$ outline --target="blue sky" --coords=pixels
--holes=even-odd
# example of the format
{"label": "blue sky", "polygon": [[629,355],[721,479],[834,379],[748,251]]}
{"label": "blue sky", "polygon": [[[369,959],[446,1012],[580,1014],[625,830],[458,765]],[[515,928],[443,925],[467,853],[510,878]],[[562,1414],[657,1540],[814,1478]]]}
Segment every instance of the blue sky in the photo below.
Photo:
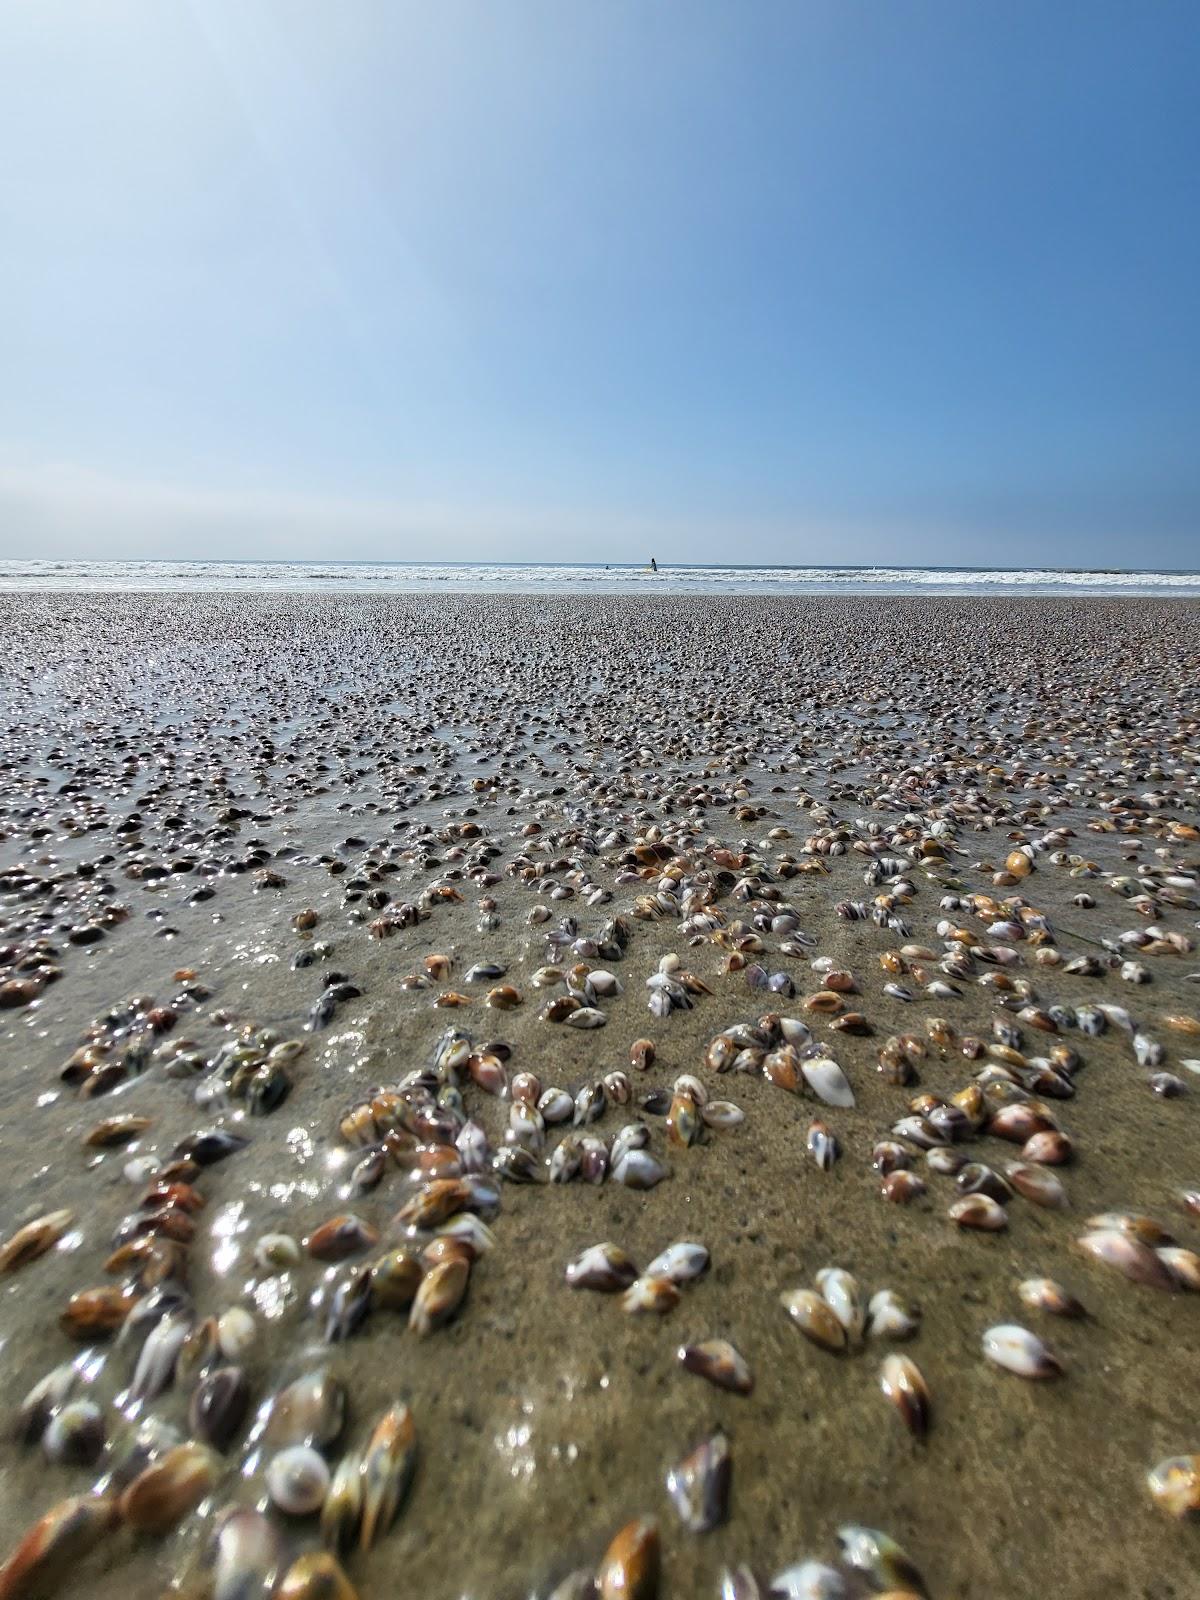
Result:
{"label": "blue sky", "polygon": [[6,0],[0,90],[0,554],[628,560],[940,562],[1200,566],[1200,5],[1138,0],[785,0],[436,0]]}

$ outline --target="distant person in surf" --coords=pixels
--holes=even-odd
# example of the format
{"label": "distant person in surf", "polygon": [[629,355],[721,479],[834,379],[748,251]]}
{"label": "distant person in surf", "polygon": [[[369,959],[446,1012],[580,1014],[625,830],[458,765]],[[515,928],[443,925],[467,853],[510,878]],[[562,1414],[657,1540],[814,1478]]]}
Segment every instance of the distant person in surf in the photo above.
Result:
{"label": "distant person in surf", "polygon": [[650,563],[650,570],[655,573],[658,571],[656,559],[652,557]]}

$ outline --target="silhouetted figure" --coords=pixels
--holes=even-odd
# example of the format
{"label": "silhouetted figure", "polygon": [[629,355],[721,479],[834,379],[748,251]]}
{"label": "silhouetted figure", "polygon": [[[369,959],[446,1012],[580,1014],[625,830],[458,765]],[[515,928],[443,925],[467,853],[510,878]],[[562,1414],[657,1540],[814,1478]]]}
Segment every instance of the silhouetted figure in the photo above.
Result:
{"label": "silhouetted figure", "polygon": [[650,564],[651,569],[655,574],[658,570],[656,560],[652,556]]}

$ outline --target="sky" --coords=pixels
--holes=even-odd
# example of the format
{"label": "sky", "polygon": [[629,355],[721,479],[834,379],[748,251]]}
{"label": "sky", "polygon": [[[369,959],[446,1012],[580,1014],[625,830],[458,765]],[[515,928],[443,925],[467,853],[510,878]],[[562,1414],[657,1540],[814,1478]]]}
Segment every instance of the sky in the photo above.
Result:
{"label": "sky", "polygon": [[568,560],[1200,567],[1200,5],[1187,0],[436,0],[0,0],[0,557]]}

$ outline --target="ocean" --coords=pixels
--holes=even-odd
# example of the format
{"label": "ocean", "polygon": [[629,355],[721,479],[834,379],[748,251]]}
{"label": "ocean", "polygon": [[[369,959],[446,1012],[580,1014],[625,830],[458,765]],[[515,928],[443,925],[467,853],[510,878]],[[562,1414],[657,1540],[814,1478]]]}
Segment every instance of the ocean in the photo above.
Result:
{"label": "ocean", "polygon": [[433,591],[540,593],[687,593],[1054,594],[1200,596],[1200,571],[1084,569],[1080,568],[1020,569],[958,567],[758,566],[662,565],[656,573],[645,566],[595,564],[354,562],[110,561],[0,560],[0,591],[159,591],[419,593]]}

